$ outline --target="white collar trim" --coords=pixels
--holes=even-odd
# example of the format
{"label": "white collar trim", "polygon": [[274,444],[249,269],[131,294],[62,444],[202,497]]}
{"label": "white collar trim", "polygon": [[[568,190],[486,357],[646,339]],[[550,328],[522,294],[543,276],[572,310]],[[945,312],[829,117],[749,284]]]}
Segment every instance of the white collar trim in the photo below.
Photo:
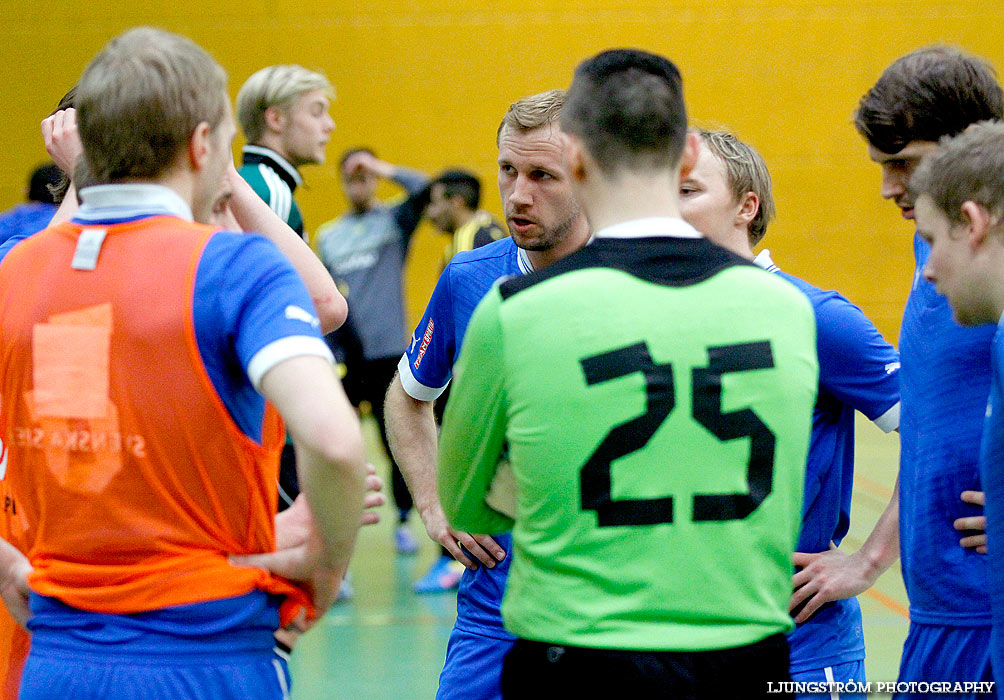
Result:
{"label": "white collar trim", "polygon": [[518,247],[518,257],[517,261],[521,272],[524,274],[528,274],[534,271],[534,268],[529,258],[526,250]]}
{"label": "white collar trim", "polygon": [[766,270],[773,272],[779,271],[779,269],[771,258],[769,249],[763,249],[753,260],[754,264]]}
{"label": "white collar trim", "polygon": [[596,232],[593,238],[636,238],[659,237],[690,238],[703,238],[702,234],[680,218],[668,217],[653,217],[623,222],[609,226]]}
{"label": "white collar trim", "polygon": [[83,202],[75,218],[114,218],[118,216],[128,216],[137,211],[170,215],[189,221],[193,220],[190,205],[184,201],[180,195],[170,188],[161,185],[141,183],[97,185],[83,188],[80,194]]}

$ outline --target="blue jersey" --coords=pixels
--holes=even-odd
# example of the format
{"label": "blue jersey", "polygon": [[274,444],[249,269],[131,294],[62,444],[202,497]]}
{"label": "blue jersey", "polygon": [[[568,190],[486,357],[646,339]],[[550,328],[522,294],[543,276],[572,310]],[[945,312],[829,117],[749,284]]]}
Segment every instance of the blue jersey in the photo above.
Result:
{"label": "blue jersey", "polygon": [[[517,247],[510,237],[471,251],[463,252],[455,256],[441,275],[422,319],[414,333],[408,349],[398,365],[404,391],[418,400],[431,401],[439,397],[450,381],[454,362],[458,355],[471,314],[498,279],[529,273],[532,269],[525,252]],[[474,571],[465,569],[458,592],[456,629],[501,639],[513,639],[503,628],[500,609],[511,556],[511,534],[494,537],[506,553],[505,559],[490,570],[483,566]]]}
{"label": "blue jersey", "polygon": [[997,683],[1004,683],[1004,322],[994,337],[992,349],[992,381],[990,395],[987,406],[980,461],[980,475],[986,495],[988,558],[990,569],[990,594],[992,603],[993,625],[991,640],[992,665]]}
{"label": "blue jersey", "polygon": [[459,352],[470,317],[477,305],[497,280],[510,276],[526,274],[532,270],[525,251],[518,248],[510,237],[471,251],[463,252],[454,257],[441,275],[424,314],[399,365],[400,377],[406,392],[417,400],[431,401],[441,396],[452,376],[452,367]]}
{"label": "blue jersey", "polygon": [[0,214],[0,244],[12,238],[23,239],[47,227],[57,209],[56,205],[48,203],[30,202],[16,206],[12,209]]}
{"label": "blue jersey", "polygon": [[994,325],[964,328],[953,321],[949,304],[920,274],[931,249],[919,236],[915,236],[916,273],[904,314],[900,337],[902,410],[901,417],[900,504],[899,515],[902,571],[909,599],[911,621],[932,625],[974,626],[991,624],[986,556],[959,546],[960,533],[953,528],[954,519],[982,515],[982,509],[962,502],[959,495],[966,490],[982,490],[979,475],[979,448],[990,383],[990,354]]}
{"label": "blue jersey", "polygon": [[[854,412],[858,410],[887,432],[897,429],[899,417],[899,356],[860,310],[837,292],[825,291],[780,271],[770,263],[768,251],[763,251],[756,259],[757,263],[790,281],[810,299],[816,318],[819,367],[819,390],[813,416],[813,425],[807,461],[801,533],[796,551],[809,553],[826,552],[831,541],[839,545],[848,530],[853,484],[854,456]],[[792,674],[837,665],[865,658],[860,607],[855,597],[829,603],[789,635]]]}

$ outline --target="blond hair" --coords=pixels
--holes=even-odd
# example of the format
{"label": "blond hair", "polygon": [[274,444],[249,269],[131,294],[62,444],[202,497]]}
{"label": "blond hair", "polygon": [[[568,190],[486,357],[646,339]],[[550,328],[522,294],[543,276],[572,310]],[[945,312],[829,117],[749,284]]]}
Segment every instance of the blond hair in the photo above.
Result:
{"label": "blond hair", "polygon": [[554,89],[523,98],[510,105],[499,126],[497,136],[498,143],[503,129],[507,127],[519,131],[529,131],[550,124],[558,122],[565,102],[566,92],[560,89]]}
{"label": "blond hair", "polygon": [[254,73],[241,87],[236,98],[236,118],[248,143],[257,143],[262,139],[266,128],[265,113],[272,106],[284,112],[291,108],[302,94],[315,90],[323,90],[329,99],[334,98],[334,88],[324,75],[297,65],[271,65]]}
{"label": "blond hair", "polygon": [[90,180],[93,184],[112,183],[128,179],[155,179],[173,166],[199,124],[206,121],[212,130],[219,126],[227,111],[226,74],[207,52],[185,37],[152,28],[138,28],[126,32],[110,41],[88,65],[80,79],[75,98],[78,114],[78,127]]}
{"label": "blond hair", "polygon": [[701,129],[694,129],[713,155],[723,164],[734,200],[738,203],[747,192],[752,192],[757,196],[759,203],[758,210],[748,228],[748,234],[751,247],[760,242],[766,233],[767,226],[775,214],[775,205],[772,194],[772,182],[767,166],[761,155],[751,146],[738,139],[735,135],[723,130],[716,131]]}

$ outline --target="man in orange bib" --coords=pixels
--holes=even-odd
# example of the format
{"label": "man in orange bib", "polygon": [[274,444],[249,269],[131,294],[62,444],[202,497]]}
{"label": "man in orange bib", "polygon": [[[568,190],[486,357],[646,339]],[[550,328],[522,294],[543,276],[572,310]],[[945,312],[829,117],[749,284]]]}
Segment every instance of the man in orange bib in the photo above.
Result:
{"label": "man in orange bib", "polygon": [[[153,29],[137,29],[112,40],[84,71],[77,95],[79,130],[91,186],[82,190],[83,205],[71,222],[48,229],[14,248],[0,266],[0,435],[8,451],[7,485],[24,525],[33,645],[22,679],[21,698],[49,698],[284,698],[288,692],[288,672],[272,651],[272,630],[312,601],[309,585],[231,563],[227,555],[253,555],[275,550],[276,471],[286,423],[297,447],[301,482],[314,515],[313,555],[318,565],[339,575],[347,565],[360,519],[364,476],[362,444],[356,419],[335,377],[311,299],[291,265],[267,239],[202,226],[229,166],[234,129],[221,68],[190,40]],[[6,569],[5,596],[19,569],[16,563]]]}

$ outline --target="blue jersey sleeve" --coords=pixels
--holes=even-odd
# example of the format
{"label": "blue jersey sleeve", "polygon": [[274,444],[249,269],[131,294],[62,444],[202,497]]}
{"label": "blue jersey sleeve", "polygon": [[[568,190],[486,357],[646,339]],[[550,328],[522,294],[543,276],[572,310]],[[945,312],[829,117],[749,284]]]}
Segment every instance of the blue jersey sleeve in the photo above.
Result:
{"label": "blue jersey sleeve", "polygon": [[408,394],[417,400],[432,401],[441,396],[452,376],[452,368],[457,353],[452,288],[452,265],[448,265],[440,277],[422,319],[413,333],[410,344],[399,364],[399,372],[403,387]]}
{"label": "blue jersey sleeve", "polygon": [[887,420],[879,426],[888,432],[898,427],[898,415],[886,415],[899,404],[899,357],[897,352],[881,335],[860,309],[835,292],[826,292],[815,306],[818,332],[817,345],[820,367],[820,385],[830,394],[875,421],[887,416]]}
{"label": "blue jersey sleeve", "polygon": [[211,238],[204,251],[197,270],[193,303],[193,316],[197,342],[203,363],[218,394],[239,427],[251,438],[260,441],[265,400],[256,388],[258,381],[269,369],[285,359],[300,355],[316,355],[331,358],[320,332],[320,326],[308,292],[291,264],[270,241],[261,236],[219,232]]}
{"label": "blue jersey sleeve", "polygon": [[16,234],[6,239],[0,246],[0,263],[13,247],[33,234],[29,234],[19,233],[21,234]]}

